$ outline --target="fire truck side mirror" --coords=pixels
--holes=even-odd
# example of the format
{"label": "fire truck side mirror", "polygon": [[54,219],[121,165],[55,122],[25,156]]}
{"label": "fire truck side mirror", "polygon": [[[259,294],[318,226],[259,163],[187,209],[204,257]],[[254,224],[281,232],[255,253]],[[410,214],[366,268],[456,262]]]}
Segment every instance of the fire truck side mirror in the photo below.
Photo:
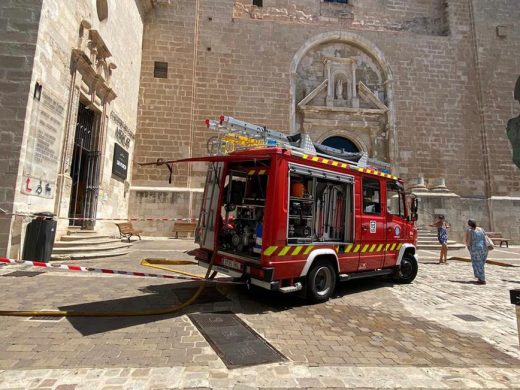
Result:
{"label": "fire truck side mirror", "polygon": [[418,217],[418,198],[414,197],[412,197],[411,200],[411,220],[413,221],[417,221]]}

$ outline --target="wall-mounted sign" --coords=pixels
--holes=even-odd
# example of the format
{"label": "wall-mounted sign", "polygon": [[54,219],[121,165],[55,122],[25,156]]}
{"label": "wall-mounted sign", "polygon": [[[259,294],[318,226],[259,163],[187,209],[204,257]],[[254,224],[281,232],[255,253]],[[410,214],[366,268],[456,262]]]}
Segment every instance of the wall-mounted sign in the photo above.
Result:
{"label": "wall-mounted sign", "polygon": [[118,144],[116,143],[114,146],[114,156],[113,161],[112,172],[114,175],[126,180],[127,177],[129,153]]}
{"label": "wall-mounted sign", "polygon": [[129,148],[131,142],[134,138],[134,134],[132,132],[119,116],[113,111],[110,116],[115,126],[115,132],[114,134],[116,139],[120,144],[126,148]]}

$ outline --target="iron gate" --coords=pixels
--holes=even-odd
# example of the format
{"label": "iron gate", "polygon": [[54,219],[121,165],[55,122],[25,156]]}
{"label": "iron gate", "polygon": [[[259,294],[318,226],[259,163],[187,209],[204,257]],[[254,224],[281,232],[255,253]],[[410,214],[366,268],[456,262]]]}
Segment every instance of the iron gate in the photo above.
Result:
{"label": "iron gate", "polygon": [[100,162],[99,139],[99,116],[94,111],[89,109],[82,103],[80,103],[78,113],[74,142],[71,170],[72,185],[69,212],[69,225],[74,226],[80,226],[84,229],[93,229],[95,224],[99,186],[99,166]]}

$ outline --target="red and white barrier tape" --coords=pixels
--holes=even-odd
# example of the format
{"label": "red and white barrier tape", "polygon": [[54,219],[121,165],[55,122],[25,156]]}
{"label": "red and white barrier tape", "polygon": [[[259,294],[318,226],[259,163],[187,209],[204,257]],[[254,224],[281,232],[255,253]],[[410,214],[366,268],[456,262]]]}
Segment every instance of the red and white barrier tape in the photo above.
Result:
{"label": "red and white barrier tape", "polygon": [[[88,218],[74,217],[70,218],[66,217],[54,217],[54,219],[64,220],[87,221],[174,221],[193,222],[197,222],[198,218],[158,218],[153,217],[145,218]],[[0,215],[16,216],[27,217],[36,217],[36,214],[28,213],[1,213]]]}
{"label": "red and white barrier tape", "polygon": [[87,272],[91,272],[109,274],[124,275],[138,277],[146,277],[161,278],[185,280],[196,281],[207,281],[225,283],[225,281],[208,280],[208,279],[183,276],[160,274],[156,274],[137,272],[126,271],[107,269],[99,268],[83,267],[75,265],[69,265],[57,264],[33,261],[16,260],[7,258],[0,257],[0,263],[21,265],[23,264],[38,267],[42,267],[58,269],[63,269],[71,271]]}

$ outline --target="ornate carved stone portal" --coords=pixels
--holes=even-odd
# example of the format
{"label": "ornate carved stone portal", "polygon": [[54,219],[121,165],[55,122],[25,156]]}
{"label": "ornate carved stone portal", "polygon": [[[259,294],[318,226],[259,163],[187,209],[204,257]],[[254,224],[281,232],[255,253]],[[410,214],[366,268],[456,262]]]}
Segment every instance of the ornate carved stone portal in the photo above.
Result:
{"label": "ornate carved stone portal", "polygon": [[385,84],[388,82],[380,65],[369,54],[349,43],[323,43],[308,51],[300,61],[295,76],[296,131],[309,134],[314,141],[321,142],[332,136],[339,136],[349,139],[362,151],[367,153],[371,164],[388,169],[391,158],[389,142],[389,119]]}

